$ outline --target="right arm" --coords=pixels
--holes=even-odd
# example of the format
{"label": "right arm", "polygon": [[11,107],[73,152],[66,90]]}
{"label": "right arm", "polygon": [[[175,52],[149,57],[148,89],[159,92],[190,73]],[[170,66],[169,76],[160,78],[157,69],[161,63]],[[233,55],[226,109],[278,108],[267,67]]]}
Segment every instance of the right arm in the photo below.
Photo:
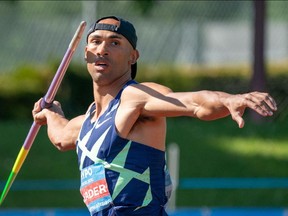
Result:
{"label": "right arm", "polygon": [[40,101],[36,102],[34,108],[32,112],[35,123],[42,125],[47,125],[47,133],[50,140],[55,147],[61,151],[72,150],[70,149],[75,149],[78,136],[83,122],[86,115],[81,115],[70,120],[66,119],[62,110],[59,102],[54,101],[52,107],[48,109],[41,110],[40,104],[42,100],[38,100]]}

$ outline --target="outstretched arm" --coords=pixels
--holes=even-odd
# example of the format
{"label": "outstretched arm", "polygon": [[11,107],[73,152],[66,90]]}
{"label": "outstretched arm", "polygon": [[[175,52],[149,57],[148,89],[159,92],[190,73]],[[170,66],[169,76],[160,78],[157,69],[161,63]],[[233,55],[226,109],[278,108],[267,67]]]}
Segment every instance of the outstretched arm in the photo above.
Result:
{"label": "outstretched arm", "polygon": [[167,95],[167,97],[178,98],[184,105],[189,110],[191,110],[190,116],[196,117],[203,120],[212,120],[222,118],[231,115],[232,119],[237,122],[238,125],[241,129],[244,125],[244,121],[242,117],[247,107],[253,110],[263,116],[272,116],[273,112],[277,110],[276,104],[273,98],[269,94],[260,92],[252,92],[244,94],[238,94],[234,95],[223,92],[213,91],[198,91],[200,92],[188,93],[171,93]]}
{"label": "outstretched arm", "polygon": [[268,93],[254,92],[243,94],[237,94],[235,95],[217,91],[212,91],[184,92],[173,92],[165,87],[154,83],[144,83],[146,84],[135,85],[128,89],[126,99],[131,101],[130,107],[132,106],[139,107],[135,110],[139,110],[139,115],[161,117],[189,116],[205,120],[212,120],[222,118],[231,115],[232,119],[237,122],[238,125],[241,129],[244,125],[244,121],[242,117],[246,108],[250,108],[263,116],[271,116],[278,109],[274,100]]}

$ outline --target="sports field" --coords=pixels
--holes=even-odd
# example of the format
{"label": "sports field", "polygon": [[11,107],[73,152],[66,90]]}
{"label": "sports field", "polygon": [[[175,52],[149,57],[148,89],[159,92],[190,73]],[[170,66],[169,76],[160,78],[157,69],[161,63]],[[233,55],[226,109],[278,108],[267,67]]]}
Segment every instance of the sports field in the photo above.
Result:
{"label": "sports field", "polygon": [[[167,143],[177,143],[180,147],[180,180],[201,178],[205,179],[224,178],[251,179],[255,178],[264,179],[284,179],[288,178],[287,167],[288,163],[287,126],[284,120],[274,120],[260,124],[254,124],[247,122],[243,129],[238,129],[236,124],[228,118],[211,122],[202,122],[194,119],[184,118],[175,118],[168,120]],[[1,209],[29,208],[84,208],[77,186],[79,175],[77,167],[76,153],[74,151],[68,152],[60,152],[51,146],[46,135],[46,128],[42,127],[21,170],[18,175]],[[287,185],[276,185],[272,187],[236,188],[215,188],[207,186],[203,188],[186,188],[180,185],[177,194],[177,207],[230,207],[283,208],[287,207],[288,200],[287,195],[288,189]],[[0,123],[1,138],[0,153],[1,162],[0,173],[1,188],[3,186],[12,168],[15,159],[31,125],[29,121],[25,122],[9,121]],[[45,182],[48,188],[36,188],[37,184]],[[60,182],[60,186],[54,186],[48,182]],[[34,187],[30,188],[32,183]]]}

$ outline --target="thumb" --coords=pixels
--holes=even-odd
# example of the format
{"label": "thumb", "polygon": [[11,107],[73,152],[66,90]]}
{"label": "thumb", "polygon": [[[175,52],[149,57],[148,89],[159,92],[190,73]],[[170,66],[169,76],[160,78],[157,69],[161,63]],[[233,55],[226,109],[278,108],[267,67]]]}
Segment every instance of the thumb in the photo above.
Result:
{"label": "thumb", "polygon": [[245,124],[245,122],[241,116],[240,119],[236,121],[238,124],[239,128],[243,128]]}
{"label": "thumb", "polygon": [[245,124],[245,122],[243,118],[242,117],[239,112],[235,112],[237,113],[231,114],[233,120],[236,121],[239,127],[239,128],[243,128]]}

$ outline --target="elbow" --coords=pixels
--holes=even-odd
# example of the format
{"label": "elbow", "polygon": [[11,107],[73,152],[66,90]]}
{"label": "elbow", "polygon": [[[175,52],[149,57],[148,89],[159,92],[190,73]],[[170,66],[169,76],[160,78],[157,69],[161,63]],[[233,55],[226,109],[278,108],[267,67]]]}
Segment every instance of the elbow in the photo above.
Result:
{"label": "elbow", "polygon": [[59,151],[64,152],[65,151],[65,147],[62,143],[61,141],[54,139],[50,139],[52,143]]}
{"label": "elbow", "polygon": [[54,144],[54,145],[58,150],[62,152],[66,152],[66,151],[75,149],[75,145],[69,144],[71,145],[60,143],[56,143],[58,144]]}
{"label": "elbow", "polygon": [[199,119],[203,121],[211,121],[224,117],[221,115],[217,115],[217,114],[213,112],[209,112],[205,111],[207,112],[199,112],[195,113],[195,116]]}
{"label": "elbow", "polygon": [[54,145],[58,150],[62,152],[65,152],[72,149],[67,147],[67,146],[61,144],[61,143],[59,144],[54,144]]}
{"label": "elbow", "polygon": [[198,108],[194,110],[193,115],[195,117],[203,121],[208,121],[212,120],[212,112],[211,112],[208,110],[199,109],[201,108],[199,106]]}
{"label": "elbow", "polygon": [[204,121],[211,121],[223,118],[229,115],[230,113],[229,114],[228,110],[219,108],[215,108],[211,107],[213,108],[202,108],[196,109],[194,113],[197,118]]}
{"label": "elbow", "polygon": [[50,138],[50,139],[52,143],[59,151],[64,152],[68,151],[69,150],[75,149],[75,144],[71,143],[73,142],[68,142],[58,137],[59,138]]}
{"label": "elbow", "polygon": [[64,146],[60,143],[57,143],[53,145],[59,150],[59,151],[64,152],[68,150],[69,149],[64,148],[66,147]]}

